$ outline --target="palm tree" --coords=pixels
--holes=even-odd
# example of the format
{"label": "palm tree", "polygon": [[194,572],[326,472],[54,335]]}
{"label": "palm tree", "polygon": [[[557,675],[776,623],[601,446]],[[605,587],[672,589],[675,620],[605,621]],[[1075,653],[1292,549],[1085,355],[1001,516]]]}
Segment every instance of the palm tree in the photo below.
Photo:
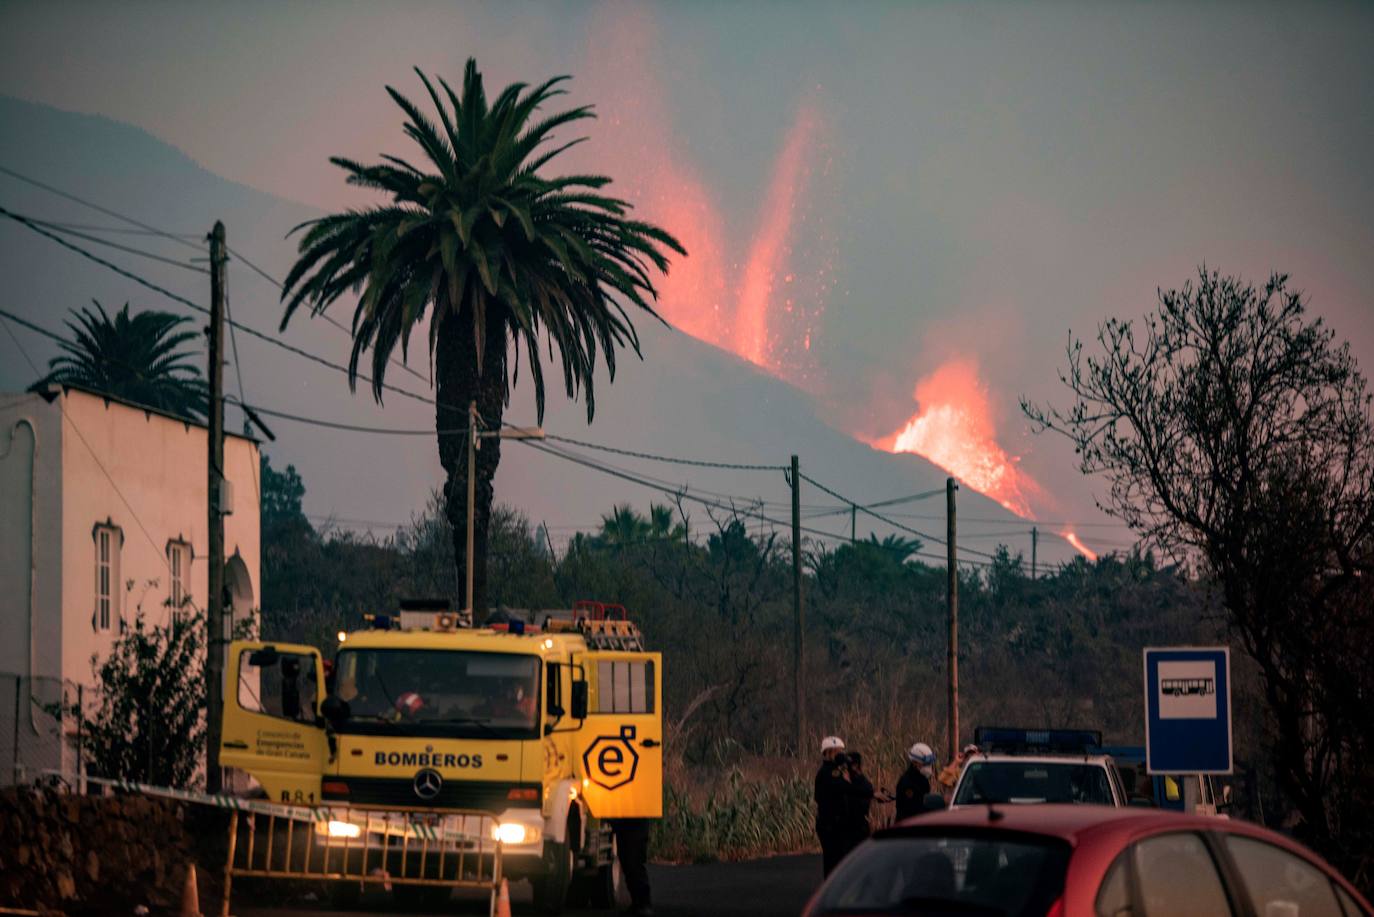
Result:
{"label": "palm tree", "polygon": [[49,373],[31,386],[36,391],[53,384],[72,385],[105,394],[203,423],[208,405],[208,388],[191,356],[180,346],[199,337],[195,330],[178,330],[192,319],[158,311],[145,311],[130,315],[128,302],[111,319],[99,302],[92,300],[96,310],[81,308],[66,323],[75,340],[60,342],[63,354],[49,361]]}
{"label": "palm tree", "polygon": [[642,543],[651,536],[651,523],[640,515],[628,504],[614,506],[611,513],[602,516],[601,529],[597,537],[600,542],[607,545],[625,546]]}
{"label": "palm tree", "polygon": [[[483,428],[499,427],[524,349],[541,422],[544,408],[544,380],[539,348],[558,349],[567,396],[584,395],[589,423],[594,413],[593,381],[599,349],[612,379],[618,347],[640,348],[626,308],[630,305],[656,317],[651,271],[667,271],[667,250],[686,254],[675,238],[655,226],[628,218],[630,204],[600,192],[611,180],[594,174],[546,178],[539,170],[581,139],[547,147],[558,127],[594,116],[587,105],[532,120],[545,102],[563,93],[560,76],[531,88],[520,82],[509,86],[489,105],[475,61],[467,61],[461,97],[439,78],[448,106],[425,75],[416,69],[440,118],[437,126],[395,88],[386,89],[407,118],[404,131],[424,152],[424,170],[392,155],[374,166],[332,157],[351,183],[389,196],[387,204],[334,214],[305,224],[298,257],[283,286],[283,328],[303,303],[317,316],[347,292],[362,292],[353,314],[349,386],[356,387],[359,361],[370,350],[373,398],[382,401],[386,369],[398,345],[406,357],[411,333],[429,317],[428,346],[437,385],[436,426],[440,459],[446,473],[445,510],[453,533],[458,583],[464,580],[466,489],[465,429],[469,402],[475,401]],[[485,608],[485,560],[493,478],[501,455],[499,438],[484,441],[477,460],[473,595],[463,597],[475,611]]]}

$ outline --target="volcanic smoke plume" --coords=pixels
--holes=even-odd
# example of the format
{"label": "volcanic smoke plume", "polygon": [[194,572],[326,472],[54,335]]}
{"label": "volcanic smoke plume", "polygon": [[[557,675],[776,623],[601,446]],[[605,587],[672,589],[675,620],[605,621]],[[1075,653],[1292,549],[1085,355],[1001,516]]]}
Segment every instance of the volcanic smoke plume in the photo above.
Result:
{"label": "volcanic smoke plume", "polygon": [[[673,121],[670,96],[658,66],[660,37],[651,13],[640,7],[618,7],[598,15],[583,72],[601,118],[594,133],[597,159],[588,168],[615,175],[620,194],[635,203],[638,215],[667,228],[683,242],[689,256],[675,259],[659,286],[658,310],[673,327],[730,352],[813,393],[825,385],[813,346],[828,299],[834,290],[837,245],[820,199],[830,175],[829,125],[818,89],[801,93],[756,201],[732,202],[730,221],[717,195],[702,176],[691,154],[692,138]],[[1032,517],[1031,503],[1047,496],[998,442],[991,399],[971,360],[951,360],[921,380],[914,391],[919,410],[899,432],[872,444],[887,451],[917,453],[1019,516]],[[1059,533],[1087,557],[1095,557],[1070,531]],[[739,219],[752,208],[753,219]]]}

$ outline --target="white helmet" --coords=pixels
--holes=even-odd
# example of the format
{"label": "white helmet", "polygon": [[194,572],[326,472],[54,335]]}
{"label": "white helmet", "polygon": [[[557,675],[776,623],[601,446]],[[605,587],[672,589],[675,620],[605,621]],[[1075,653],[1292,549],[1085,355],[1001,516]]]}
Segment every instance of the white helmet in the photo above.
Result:
{"label": "white helmet", "polygon": [[935,763],[936,757],[932,748],[927,744],[919,741],[909,748],[907,754],[909,761],[920,766],[931,766]]}
{"label": "white helmet", "polygon": [[837,736],[826,736],[821,743],[821,751],[824,752],[831,750],[841,750],[845,748],[845,744],[843,740]]}

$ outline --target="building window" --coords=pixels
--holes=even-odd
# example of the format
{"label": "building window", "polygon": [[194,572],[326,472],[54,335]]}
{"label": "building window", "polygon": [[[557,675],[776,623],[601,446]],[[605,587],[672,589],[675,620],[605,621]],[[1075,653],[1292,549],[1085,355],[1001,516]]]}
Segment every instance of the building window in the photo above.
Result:
{"label": "building window", "polygon": [[115,526],[104,524],[95,526],[94,532],[96,568],[95,573],[95,609],[93,617],[94,630],[104,632],[110,631],[114,622],[118,621],[120,616],[120,557],[122,542],[122,532]]}
{"label": "building window", "polygon": [[167,544],[167,559],[169,570],[169,585],[168,596],[173,615],[183,615],[190,603],[190,570],[192,558],[191,545],[183,541],[175,540]]}

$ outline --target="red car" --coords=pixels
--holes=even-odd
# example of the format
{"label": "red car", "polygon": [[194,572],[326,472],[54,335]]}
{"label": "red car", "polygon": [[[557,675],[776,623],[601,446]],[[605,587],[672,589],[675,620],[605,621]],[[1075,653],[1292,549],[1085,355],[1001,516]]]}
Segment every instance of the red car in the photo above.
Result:
{"label": "red car", "polygon": [[920,816],[878,833],[848,856],[810,900],[804,917],[868,915],[979,915],[1067,917],[1374,917],[1368,900],[1319,857],[1285,836],[1243,821],[1136,808],[1050,805],[975,806]]}

